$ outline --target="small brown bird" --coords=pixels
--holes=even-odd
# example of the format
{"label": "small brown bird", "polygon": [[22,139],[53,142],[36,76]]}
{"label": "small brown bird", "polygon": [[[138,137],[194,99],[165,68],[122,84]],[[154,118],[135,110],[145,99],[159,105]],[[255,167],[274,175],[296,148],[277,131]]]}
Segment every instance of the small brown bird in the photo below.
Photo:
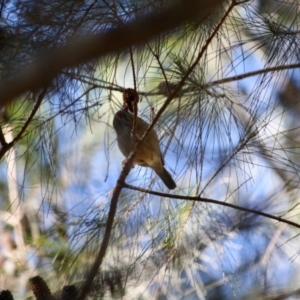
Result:
{"label": "small brown bird", "polygon": [[[154,170],[164,183],[169,189],[173,189],[177,186],[170,174],[164,167],[164,162],[160,148],[159,144],[158,137],[154,129],[152,129],[147,136],[139,148],[134,159],[133,163],[145,167],[149,167]],[[134,116],[125,108],[119,111],[115,114],[113,122],[113,126],[117,134],[117,139],[119,148],[122,153],[125,157],[128,157],[132,150],[132,139],[131,132],[133,124],[133,120]],[[137,116],[136,122],[136,126],[135,135],[137,139],[141,138],[149,126],[149,124],[142,119]]]}

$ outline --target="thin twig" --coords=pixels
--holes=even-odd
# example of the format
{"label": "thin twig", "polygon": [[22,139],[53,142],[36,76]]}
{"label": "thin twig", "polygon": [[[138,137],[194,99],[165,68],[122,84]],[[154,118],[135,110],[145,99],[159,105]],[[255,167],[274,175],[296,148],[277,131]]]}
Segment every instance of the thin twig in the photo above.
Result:
{"label": "thin twig", "polygon": [[275,216],[271,214],[266,213],[256,210],[236,205],[229,203],[216,200],[207,198],[199,197],[187,196],[175,195],[164,193],[149,190],[124,183],[124,187],[133,190],[146,193],[153,195],[171,199],[184,200],[200,202],[209,203],[215,204],[232,208],[238,210],[258,215],[271,219],[277,220],[277,221],[288,224],[297,228],[300,228],[300,224],[290,221],[280,217]]}
{"label": "thin twig", "polygon": [[[41,92],[39,95],[36,103],[28,118],[21,129],[17,135],[12,141],[8,143],[6,142],[3,133],[1,128],[0,130],[0,139],[2,146],[2,148],[0,150],[0,161],[5,154],[8,151],[22,138],[24,133],[28,127],[36,113],[40,106],[43,100],[47,90],[46,86]],[[2,138],[1,135],[2,135],[3,135]],[[3,138],[3,142],[2,140]]]}
{"label": "thin twig", "polygon": [[292,69],[300,68],[300,64],[298,63],[294,64],[280,66],[276,66],[262,69],[250,72],[245,73],[238,75],[230,77],[227,77],[219,80],[213,81],[209,83],[202,86],[200,87],[209,87],[221,84],[237,81],[250,77],[255,76],[262,74],[266,74],[265,73],[278,71]]}
{"label": "thin twig", "polygon": [[[219,85],[221,84],[233,82],[245,79],[251,77],[259,75],[268,73],[269,72],[273,72],[285,70],[294,69],[300,68],[300,63],[294,63],[296,64],[291,64],[287,65],[277,66],[266,68],[261,69],[225,78],[209,82],[210,83],[203,84],[199,84],[194,81],[190,79],[189,79],[194,85],[199,87],[203,89],[206,89],[210,87]],[[123,92],[125,88],[115,86],[115,87],[97,84],[95,84],[93,80],[93,82],[80,78],[81,81],[88,84],[93,84],[97,87],[108,90],[113,91]],[[147,92],[139,91],[139,94],[142,95],[149,96],[164,95],[164,93],[160,92]],[[76,77],[72,74],[68,72],[63,72],[67,75],[73,78],[75,78]],[[190,86],[189,89],[185,92],[189,92],[193,91]],[[183,89],[183,94],[185,91],[185,89]]]}
{"label": "thin twig", "polygon": [[222,164],[218,169],[208,181],[203,188],[199,195],[200,198],[202,194],[208,186],[217,176],[238,153],[243,150],[246,145],[248,145],[248,142],[258,134],[255,132],[251,132],[253,133],[248,134],[247,138],[244,140],[242,142],[233,152]]}
{"label": "thin twig", "polygon": [[23,126],[20,131],[17,135],[13,140],[14,141],[10,142],[14,144],[22,138],[22,136],[26,130],[33,118],[40,106],[42,102],[47,91],[47,87],[44,87],[40,94],[39,95],[37,99],[37,101],[32,111],[27,120]]}

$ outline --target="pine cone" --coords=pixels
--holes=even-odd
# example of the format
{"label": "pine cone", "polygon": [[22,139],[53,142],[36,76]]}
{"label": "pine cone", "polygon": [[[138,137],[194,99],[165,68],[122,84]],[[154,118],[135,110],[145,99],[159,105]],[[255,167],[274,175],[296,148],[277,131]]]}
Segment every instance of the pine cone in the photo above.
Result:
{"label": "pine cone", "polygon": [[14,300],[14,299],[10,291],[8,290],[4,290],[0,292],[0,300]]}
{"label": "pine cone", "polygon": [[77,288],[73,285],[66,285],[68,286],[64,286],[62,292],[61,296],[61,300],[72,300],[76,299],[77,295],[78,297],[78,292]]}
{"label": "pine cone", "polygon": [[54,300],[54,297],[52,297],[51,292],[43,278],[39,276],[35,276],[37,277],[30,278],[29,283],[30,281],[31,288],[35,296],[36,300]]}

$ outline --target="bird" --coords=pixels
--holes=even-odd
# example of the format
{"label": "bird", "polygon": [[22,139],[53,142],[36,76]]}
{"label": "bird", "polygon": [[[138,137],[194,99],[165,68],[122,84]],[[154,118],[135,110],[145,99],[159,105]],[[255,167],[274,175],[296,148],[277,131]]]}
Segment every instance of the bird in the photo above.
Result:
{"label": "bird", "polygon": [[[136,155],[133,162],[134,165],[138,165],[144,167],[148,167],[155,171],[155,172],[160,178],[163,182],[170,190],[175,189],[176,185],[172,177],[169,172],[165,169],[164,164],[164,160],[160,149],[159,142],[157,134],[154,129],[152,129],[137,150]],[[125,157],[128,157],[132,151],[133,143],[134,142],[131,133],[133,125],[134,115],[125,107],[118,111],[114,116],[113,122],[113,126],[116,132],[117,136],[117,140],[118,146],[120,150]],[[141,118],[137,116],[136,121],[135,138],[137,142],[140,139],[148,128],[149,124]]]}

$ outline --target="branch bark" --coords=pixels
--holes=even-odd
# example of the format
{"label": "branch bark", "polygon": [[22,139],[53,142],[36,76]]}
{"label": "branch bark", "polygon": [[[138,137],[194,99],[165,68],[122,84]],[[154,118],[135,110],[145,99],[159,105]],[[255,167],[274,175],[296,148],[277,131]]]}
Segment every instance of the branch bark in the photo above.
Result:
{"label": "branch bark", "polygon": [[165,31],[178,27],[181,23],[194,18],[205,18],[225,0],[189,0],[188,6],[184,0],[180,0],[158,13],[155,12],[140,16],[124,25],[110,29],[105,32],[93,35],[81,36],[69,42],[65,45],[52,50],[47,53],[42,54],[26,67],[24,66],[0,82],[0,107],[6,105],[16,97],[29,90],[34,91],[42,86],[46,86],[64,69],[82,64],[93,59],[102,57],[106,55],[146,41]]}

